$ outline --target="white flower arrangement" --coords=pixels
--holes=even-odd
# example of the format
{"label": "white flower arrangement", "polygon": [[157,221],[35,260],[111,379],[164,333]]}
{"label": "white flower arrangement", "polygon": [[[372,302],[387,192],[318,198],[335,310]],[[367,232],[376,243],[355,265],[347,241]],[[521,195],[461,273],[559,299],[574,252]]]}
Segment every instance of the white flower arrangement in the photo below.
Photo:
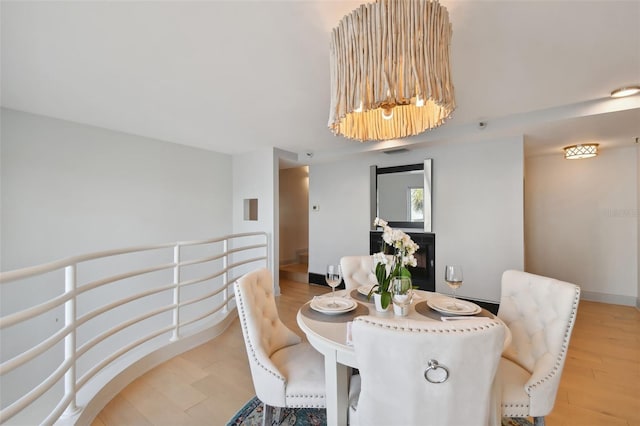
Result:
{"label": "white flower arrangement", "polygon": [[[401,276],[412,277],[407,267],[414,267],[418,264],[414,255],[419,247],[406,233],[400,230],[395,230],[389,226],[387,221],[377,217],[374,221],[374,226],[383,227],[382,239],[383,239],[381,251],[373,255],[376,266],[375,273],[378,283],[374,285],[369,294],[377,293],[381,295],[381,303],[383,308],[387,307],[391,300],[389,288],[392,278]],[[386,253],[388,247],[392,247],[394,251],[393,256],[390,260]]]}

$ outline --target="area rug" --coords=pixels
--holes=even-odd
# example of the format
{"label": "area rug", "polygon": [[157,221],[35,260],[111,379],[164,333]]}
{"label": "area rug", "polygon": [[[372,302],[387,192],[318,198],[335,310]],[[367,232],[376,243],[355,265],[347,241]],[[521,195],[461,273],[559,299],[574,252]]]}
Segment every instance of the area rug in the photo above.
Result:
{"label": "area rug", "polygon": [[[284,413],[282,416],[282,421],[275,420],[271,426],[279,426],[283,425],[290,426],[317,426],[326,425],[326,411],[323,409],[314,409],[300,408],[298,409],[284,409]],[[238,425],[249,426],[257,426],[262,424],[263,409],[263,405],[257,397],[252,397],[229,421],[226,426],[234,426]],[[532,426],[532,424],[527,418],[502,418],[502,426]]]}

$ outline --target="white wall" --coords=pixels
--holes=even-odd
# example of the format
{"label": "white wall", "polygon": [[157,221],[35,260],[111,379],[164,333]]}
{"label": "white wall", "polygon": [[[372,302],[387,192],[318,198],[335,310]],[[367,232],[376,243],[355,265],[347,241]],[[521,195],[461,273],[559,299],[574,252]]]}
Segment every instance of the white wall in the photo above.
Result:
{"label": "white wall", "polygon": [[[274,230],[278,229],[278,201],[276,188],[278,188],[278,150],[271,148],[265,148],[252,152],[233,156],[233,176],[232,183],[233,187],[232,220],[234,233],[255,232],[267,232],[272,242],[272,252],[269,267],[270,271],[277,271],[279,255],[278,234]],[[254,221],[244,220],[243,211],[243,199],[258,198],[258,220]],[[279,293],[278,274],[273,275],[275,290]],[[250,266],[247,271],[255,268]]]}
{"label": "white wall", "polygon": [[638,235],[637,212],[638,203],[636,146],[624,148],[602,150],[597,157],[583,160],[564,160],[561,155],[533,157],[526,160],[526,265],[529,272],[553,277],[581,285],[583,298],[621,304],[635,305],[638,292]]}
{"label": "white wall", "polygon": [[343,255],[369,254],[369,231],[371,227],[369,207],[369,166],[376,163],[370,155],[356,160],[348,160],[309,165],[309,204],[319,206],[318,212],[310,210],[309,217],[309,272],[324,275],[327,264],[337,264]]}
{"label": "white wall", "polygon": [[207,151],[20,112],[2,109],[1,170],[2,270],[20,268],[84,253],[128,246],[194,239],[223,235],[231,231],[231,214],[229,208],[231,201],[231,156]]}
{"label": "white wall", "polygon": [[323,274],[326,263],[335,262],[343,255],[369,253],[369,167],[374,164],[380,167],[419,163],[426,158],[433,158],[433,231],[436,235],[436,291],[450,292],[443,280],[444,266],[447,262],[463,264],[465,272],[465,283],[459,291],[459,295],[497,302],[500,296],[500,279],[503,271],[510,268],[524,269],[523,214],[523,143],[521,137],[502,140],[468,143],[444,144],[400,154],[371,154],[347,160],[310,166],[310,204],[320,204],[320,211],[310,213],[310,273]]}

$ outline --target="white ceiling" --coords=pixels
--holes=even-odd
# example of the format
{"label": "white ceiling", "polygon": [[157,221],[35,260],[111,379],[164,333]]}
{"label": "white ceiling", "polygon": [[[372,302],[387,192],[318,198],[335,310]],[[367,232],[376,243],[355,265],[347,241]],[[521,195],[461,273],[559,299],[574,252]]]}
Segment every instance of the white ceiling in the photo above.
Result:
{"label": "white ceiling", "polygon": [[[4,107],[231,154],[246,152],[270,145],[299,154],[304,161],[310,151],[319,159],[402,145],[424,145],[456,140],[479,140],[504,135],[524,134],[527,156],[559,152],[564,145],[597,141],[602,149],[631,144],[640,133],[640,95],[618,100],[607,98],[613,88],[640,83],[640,1],[440,0],[448,9],[453,27],[452,69],[458,107],[451,120],[439,128],[405,140],[363,144],[334,136],[327,128],[329,101],[328,43],[330,32],[340,19],[361,3],[347,1],[85,1],[1,1],[1,100]],[[487,126],[480,131],[476,123],[486,120]]]}

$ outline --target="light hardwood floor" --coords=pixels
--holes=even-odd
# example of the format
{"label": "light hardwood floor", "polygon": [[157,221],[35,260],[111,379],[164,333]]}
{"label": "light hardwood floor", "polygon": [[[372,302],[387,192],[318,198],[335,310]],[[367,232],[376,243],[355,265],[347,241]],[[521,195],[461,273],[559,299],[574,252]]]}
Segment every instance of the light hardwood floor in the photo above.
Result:
{"label": "light hardwood floor", "polygon": [[[130,384],[103,409],[93,422],[93,426],[148,425],[223,425],[247,401],[255,395],[239,323],[236,319],[225,332],[214,340],[172,359],[148,372]],[[568,426],[613,425],[640,426],[640,311],[632,307],[581,301],[554,410],[546,419],[547,426]],[[281,280],[282,295],[277,299],[281,318],[290,328],[302,336],[295,319],[298,308],[314,295],[327,292],[329,288]]]}

